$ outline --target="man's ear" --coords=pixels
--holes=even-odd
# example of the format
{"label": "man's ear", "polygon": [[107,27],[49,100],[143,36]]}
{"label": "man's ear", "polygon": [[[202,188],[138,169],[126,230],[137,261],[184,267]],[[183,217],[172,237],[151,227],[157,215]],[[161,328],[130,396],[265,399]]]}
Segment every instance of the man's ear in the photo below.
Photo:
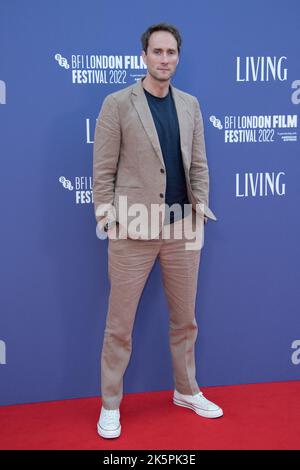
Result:
{"label": "man's ear", "polygon": [[147,57],[145,51],[143,50],[141,55],[144,63],[145,63],[146,66],[147,64]]}

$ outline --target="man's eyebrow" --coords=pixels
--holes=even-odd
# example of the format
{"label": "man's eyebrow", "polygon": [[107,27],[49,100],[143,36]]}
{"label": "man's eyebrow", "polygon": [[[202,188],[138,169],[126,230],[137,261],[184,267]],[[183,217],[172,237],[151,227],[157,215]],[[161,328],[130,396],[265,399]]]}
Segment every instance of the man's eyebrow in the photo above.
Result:
{"label": "man's eyebrow", "polygon": [[[158,47],[154,47],[153,50],[158,51],[164,50],[163,49]],[[176,49],[174,48],[169,48],[166,50],[171,51],[176,51]]]}

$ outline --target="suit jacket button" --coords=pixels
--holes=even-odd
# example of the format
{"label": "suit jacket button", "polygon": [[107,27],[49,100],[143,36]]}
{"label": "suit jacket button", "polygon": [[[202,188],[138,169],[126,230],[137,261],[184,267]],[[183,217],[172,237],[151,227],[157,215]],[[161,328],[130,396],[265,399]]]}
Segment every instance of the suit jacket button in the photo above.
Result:
{"label": "suit jacket button", "polygon": [[165,171],[162,167],[160,170],[161,173],[165,173]]}
{"label": "suit jacket button", "polygon": [[164,194],[162,193],[160,193],[160,197],[163,198],[164,196]]}

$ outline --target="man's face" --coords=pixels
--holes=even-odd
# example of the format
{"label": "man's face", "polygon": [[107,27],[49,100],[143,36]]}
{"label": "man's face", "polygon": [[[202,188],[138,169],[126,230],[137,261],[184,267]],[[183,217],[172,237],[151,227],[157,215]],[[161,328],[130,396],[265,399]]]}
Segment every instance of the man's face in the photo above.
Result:
{"label": "man's face", "polygon": [[179,58],[177,42],[174,36],[170,33],[166,31],[158,31],[151,34],[148,45],[147,54],[143,51],[142,56],[144,61],[147,66],[148,72],[153,78],[159,81],[168,81],[175,72]]}

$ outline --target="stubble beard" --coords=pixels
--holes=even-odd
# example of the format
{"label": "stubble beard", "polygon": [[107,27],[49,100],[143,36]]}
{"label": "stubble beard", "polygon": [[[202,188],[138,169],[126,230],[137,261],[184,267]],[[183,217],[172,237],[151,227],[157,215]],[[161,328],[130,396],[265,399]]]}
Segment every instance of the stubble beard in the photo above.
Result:
{"label": "stubble beard", "polygon": [[168,77],[163,77],[159,76],[152,72],[148,70],[149,75],[154,79],[160,82],[166,82],[170,80],[174,73],[174,71],[170,73]]}

